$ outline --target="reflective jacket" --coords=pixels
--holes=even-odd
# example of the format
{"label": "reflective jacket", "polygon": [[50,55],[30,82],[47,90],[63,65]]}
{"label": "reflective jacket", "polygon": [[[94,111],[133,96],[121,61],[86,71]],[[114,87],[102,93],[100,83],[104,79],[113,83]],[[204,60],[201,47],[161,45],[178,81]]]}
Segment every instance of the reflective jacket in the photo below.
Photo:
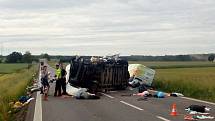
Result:
{"label": "reflective jacket", "polygon": [[61,78],[61,69],[60,68],[56,70],[56,78],[59,79]]}

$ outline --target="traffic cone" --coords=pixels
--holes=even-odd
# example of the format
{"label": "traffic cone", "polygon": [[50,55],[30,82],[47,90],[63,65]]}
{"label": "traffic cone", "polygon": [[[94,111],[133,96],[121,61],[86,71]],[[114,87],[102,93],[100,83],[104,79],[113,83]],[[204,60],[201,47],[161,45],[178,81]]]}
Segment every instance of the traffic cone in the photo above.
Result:
{"label": "traffic cone", "polygon": [[172,116],[177,116],[176,106],[175,102],[172,106],[172,110],[170,114]]}

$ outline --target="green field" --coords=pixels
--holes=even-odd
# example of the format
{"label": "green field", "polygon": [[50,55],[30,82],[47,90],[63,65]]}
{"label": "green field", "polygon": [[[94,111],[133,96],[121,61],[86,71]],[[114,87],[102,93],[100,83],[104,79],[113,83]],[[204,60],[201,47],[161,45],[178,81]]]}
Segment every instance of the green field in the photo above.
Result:
{"label": "green field", "polygon": [[[24,94],[26,86],[30,83],[30,80],[32,80],[32,76],[36,71],[36,65],[32,66],[29,70],[24,68],[26,67],[23,63],[22,65],[18,64],[17,65],[15,64],[9,65],[11,64],[4,64],[3,66],[6,68],[7,72],[12,72],[14,73],[7,74],[0,74],[0,121],[7,121],[11,119],[11,115],[8,114],[9,108],[8,104],[10,101],[17,100],[18,97]],[[15,71],[18,69],[20,71]],[[16,67],[11,67],[14,66]],[[3,70],[2,68],[1,70]],[[5,71],[3,72],[5,73]],[[1,65],[2,67],[2,64]]]}
{"label": "green field", "polygon": [[154,84],[154,86],[158,89],[169,92],[178,92],[182,93],[187,96],[190,97],[206,100],[212,101],[215,102],[215,67],[206,67],[204,68],[188,68],[168,69],[156,69],[156,74]]}
{"label": "green field", "polygon": [[215,63],[213,63],[205,61],[197,61],[191,62],[193,61],[186,61],[188,62],[184,61],[183,62],[181,61],[172,61],[166,62],[168,61],[160,62],[156,61],[152,62],[144,61],[129,61],[130,64],[135,63],[143,64],[144,65],[154,69],[163,69],[168,68],[166,69],[173,68],[192,68],[207,67],[215,67]]}
{"label": "green field", "polygon": [[12,73],[21,69],[29,67],[28,66],[28,64],[23,63],[21,64],[0,64],[0,74],[3,74]]}
{"label": "green field", "polygon": [[129,62],[132,63],[140,63],[146,65],[146,66],[155,68],[156,72],[155,79],[153,83],[153,86],[158,90],[169,92],[178,92],[182,93],[186,96],[200,99],[204,100],[208,100],[214,102],[215,102],[215,63],[205,62]]}

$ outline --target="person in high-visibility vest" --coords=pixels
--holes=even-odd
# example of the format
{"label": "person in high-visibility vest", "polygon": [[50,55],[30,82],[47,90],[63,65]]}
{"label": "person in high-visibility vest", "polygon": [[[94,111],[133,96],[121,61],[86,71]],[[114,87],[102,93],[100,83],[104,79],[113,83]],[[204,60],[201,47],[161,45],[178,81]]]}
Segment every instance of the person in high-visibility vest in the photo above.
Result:
{"label": "person in high-visibility vest", "polygon": [[61,69],[59,68],[59,64],[56,64],[56,75],[55,73],[56,80],[56,84],[55,89],[54,96],[61,96],[62,95],[61,92]]}

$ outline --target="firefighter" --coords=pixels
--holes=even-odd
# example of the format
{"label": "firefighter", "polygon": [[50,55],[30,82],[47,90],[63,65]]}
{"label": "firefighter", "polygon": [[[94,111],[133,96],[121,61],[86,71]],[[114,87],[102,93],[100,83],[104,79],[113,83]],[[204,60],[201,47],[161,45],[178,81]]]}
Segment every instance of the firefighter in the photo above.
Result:
{"label": "firefighter", "polygon": [[62,95],[61,92],[61,67],[60,69],[58,62],[56,65],[56,72],[55,76],[56,78],[56,82],[55,89],[54,96],[61,96]]}

